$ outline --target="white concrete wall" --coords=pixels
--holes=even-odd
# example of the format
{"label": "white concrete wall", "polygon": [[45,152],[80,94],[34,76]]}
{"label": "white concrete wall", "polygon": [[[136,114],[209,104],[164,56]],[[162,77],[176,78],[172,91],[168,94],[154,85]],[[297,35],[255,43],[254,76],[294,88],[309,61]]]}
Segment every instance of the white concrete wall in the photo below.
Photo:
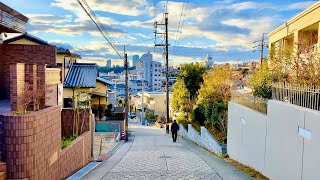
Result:
{"label": "white concrete wall", "polygon": [[251,109],[229,101],[228,115],[229,113],[228,122],[228,128],[227,145],[228,155],[232,158],[243,163],[244,164],[253,167],[257,170],[261,172],[264,170],[264,156],[265,152],[266,130],[266,126],[267,116],[263,114]]}
{"label": "white concrete wall", "polygon": [[205,127],[201,127],[201,133],[197,132],[191,124],[188,124],[188,130],[186,130],[180,123],[179,127],[180,125],[179,135],[183,136],[184,138],[193,142],[205,148],[210,151],[220,155],[226,154],[226,148],[225,146],[220,144],[208,131]]}
{"label": "white concrete wall", "polygon": [[[292,180],[299,179],[307,180],[312,179],[319,179],[320,175],[319,169],[320,165],[320,140],[320,112],[285,103],[272,100],[268,102],[268,114],[265,115],[236,103],[229,102],[228,123],[228,142],[227,149],[230,157],[259,171],[263,174],[271,179],[279,180],[288,179]],[[306,130],[304,134],[299,134],[299,127]]]}

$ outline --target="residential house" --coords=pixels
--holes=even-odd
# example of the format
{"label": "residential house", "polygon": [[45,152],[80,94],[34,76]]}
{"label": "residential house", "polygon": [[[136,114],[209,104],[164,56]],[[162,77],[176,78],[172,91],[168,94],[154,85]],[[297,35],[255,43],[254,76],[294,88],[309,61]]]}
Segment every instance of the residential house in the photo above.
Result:
{"label": "residential house", "polygon": [[106,109],[108,100],[108,90],[112,85],[113,84],[109,81],[103,78],[99,77],[97,77],[96,80],[96,86],[92,93],[91,100],[92,98],[91,104],[92,102],[92,107],[96,107],[101,106],[104,108],[102,109]]}
{"label": "residential house", "polygon": [[74,63],[70,68],[64,82],[63,99],[63,106],[66,107],[88,106],[90,105],[91,99],[91,95],[93,91],[96,87],[97,75],[97,66],[96,64]]}
{"label": "residential house", "polygon": [[65,78],[68,73],[69,69],[73,63],[77,63],[77,60],[82,58],[81,57],[81,56],[77,54],[73,53],[72,53],[67,49],[61,47],[57,47],[56,61],[58,68],[59,66],[62,70],[62,77],[63,77],[62,81],[64,81]]}

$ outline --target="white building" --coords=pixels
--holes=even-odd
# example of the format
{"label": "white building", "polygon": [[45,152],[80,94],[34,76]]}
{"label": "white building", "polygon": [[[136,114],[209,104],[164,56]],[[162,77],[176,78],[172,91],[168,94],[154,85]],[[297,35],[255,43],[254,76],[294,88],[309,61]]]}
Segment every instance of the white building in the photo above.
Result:
{"label": "white building", "polygon": [[205,62],[206,66],[211,67],[215,66],[214,65],[214,62],[212,58],[212,57],[207,54],[206,59],[205,57]]}
{"label": "white building", "polygon": [[154,61],[153,60],[153,56],[149,51],[147,54],[143,54],[139,61],[138,65],[137,66],[137,73],[140,78],[146,81],[148,81],[150,91],[161,91],[162,82],[163,78],[162,69],[162,65],[160,62]]}
{"label": "white building", "polygon": [[[144,96],[143,101],[144,99],[143,107],[147,110],[152,112],[157,115],[164,116],[166,115],[166,94],[163,92],[144,92]],[[134,102],[136,109],[141,109],[142,105],[142,93],[140,93],[136,95],[134,99]],[[172,97],[170,93],[169,98],[169,102]],[[170,113],[171,115],[172,111],[170,108]]]}
{"label": "white building", "polygon": [[147,81],[137,80],[129,80],[129,88],[130,94],[136,94],[142,92],[142,88],[143,89],[145,90],[149,88],[148,82]]}

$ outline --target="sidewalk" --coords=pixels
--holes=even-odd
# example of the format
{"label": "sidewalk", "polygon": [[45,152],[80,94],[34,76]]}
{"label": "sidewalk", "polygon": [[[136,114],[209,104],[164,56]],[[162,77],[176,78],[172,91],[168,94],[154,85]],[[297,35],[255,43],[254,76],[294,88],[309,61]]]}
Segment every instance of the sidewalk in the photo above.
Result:
{"label": "sidewalk", "polygon": [[123,145],[120,149],[109,158],[84,177],[81,179],[88,179],[92,180],[103,179],[181,179],[215,179],[219,180],[224,179],[228,180],[237,179],[251,179],[247,175],[233,167],[227,163],[194,144],[181,138],[180,137],[177,143],[173,143],[171,137],[162,130],[149,127],[130,127],[130,137],[128,142]]}

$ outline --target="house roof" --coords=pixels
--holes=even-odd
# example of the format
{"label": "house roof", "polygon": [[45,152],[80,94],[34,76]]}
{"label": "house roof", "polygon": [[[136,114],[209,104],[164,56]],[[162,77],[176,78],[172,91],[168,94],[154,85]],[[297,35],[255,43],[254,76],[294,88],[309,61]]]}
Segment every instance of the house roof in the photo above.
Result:
{"label": "house roof", "polygon": [[41,45],[51,45],[48,42],[41,39],[37,37],[27,33],[27,32],[24,33],[18,36],[8,39],[4,40],[3,43],[4,44],[9,44],[9,43],[17,41],[22,39],[26,39],[33,42],[37,43]]}
{"label": "house roof", "polygon": [[116,88],[119,89],[125,89],[126,85],[125,87],[125,84],[115,84]]}
{"label": "house roof", "polygon": [[61,47],[57,47],[57,54],[65,54],[70,56],[74,56],[80,58],[81,58],[81,56],[77,54],[73,53],[71,53],[69,49],[66,49]]}
{"label": "house roof", "polygon": [[77,87],[93,88],[96,86],[97,72],[97,65],[95,64],[78,63],[74,63],[70,68],[67,75],[64,83],[64,87],[70,87],[68,88]]}
{"label": "house roof", "polygon": [[105,79],[100,77],[97,77],[97,81],[101,82],[109,86],[112,86],[113,85],[111,81]]}

